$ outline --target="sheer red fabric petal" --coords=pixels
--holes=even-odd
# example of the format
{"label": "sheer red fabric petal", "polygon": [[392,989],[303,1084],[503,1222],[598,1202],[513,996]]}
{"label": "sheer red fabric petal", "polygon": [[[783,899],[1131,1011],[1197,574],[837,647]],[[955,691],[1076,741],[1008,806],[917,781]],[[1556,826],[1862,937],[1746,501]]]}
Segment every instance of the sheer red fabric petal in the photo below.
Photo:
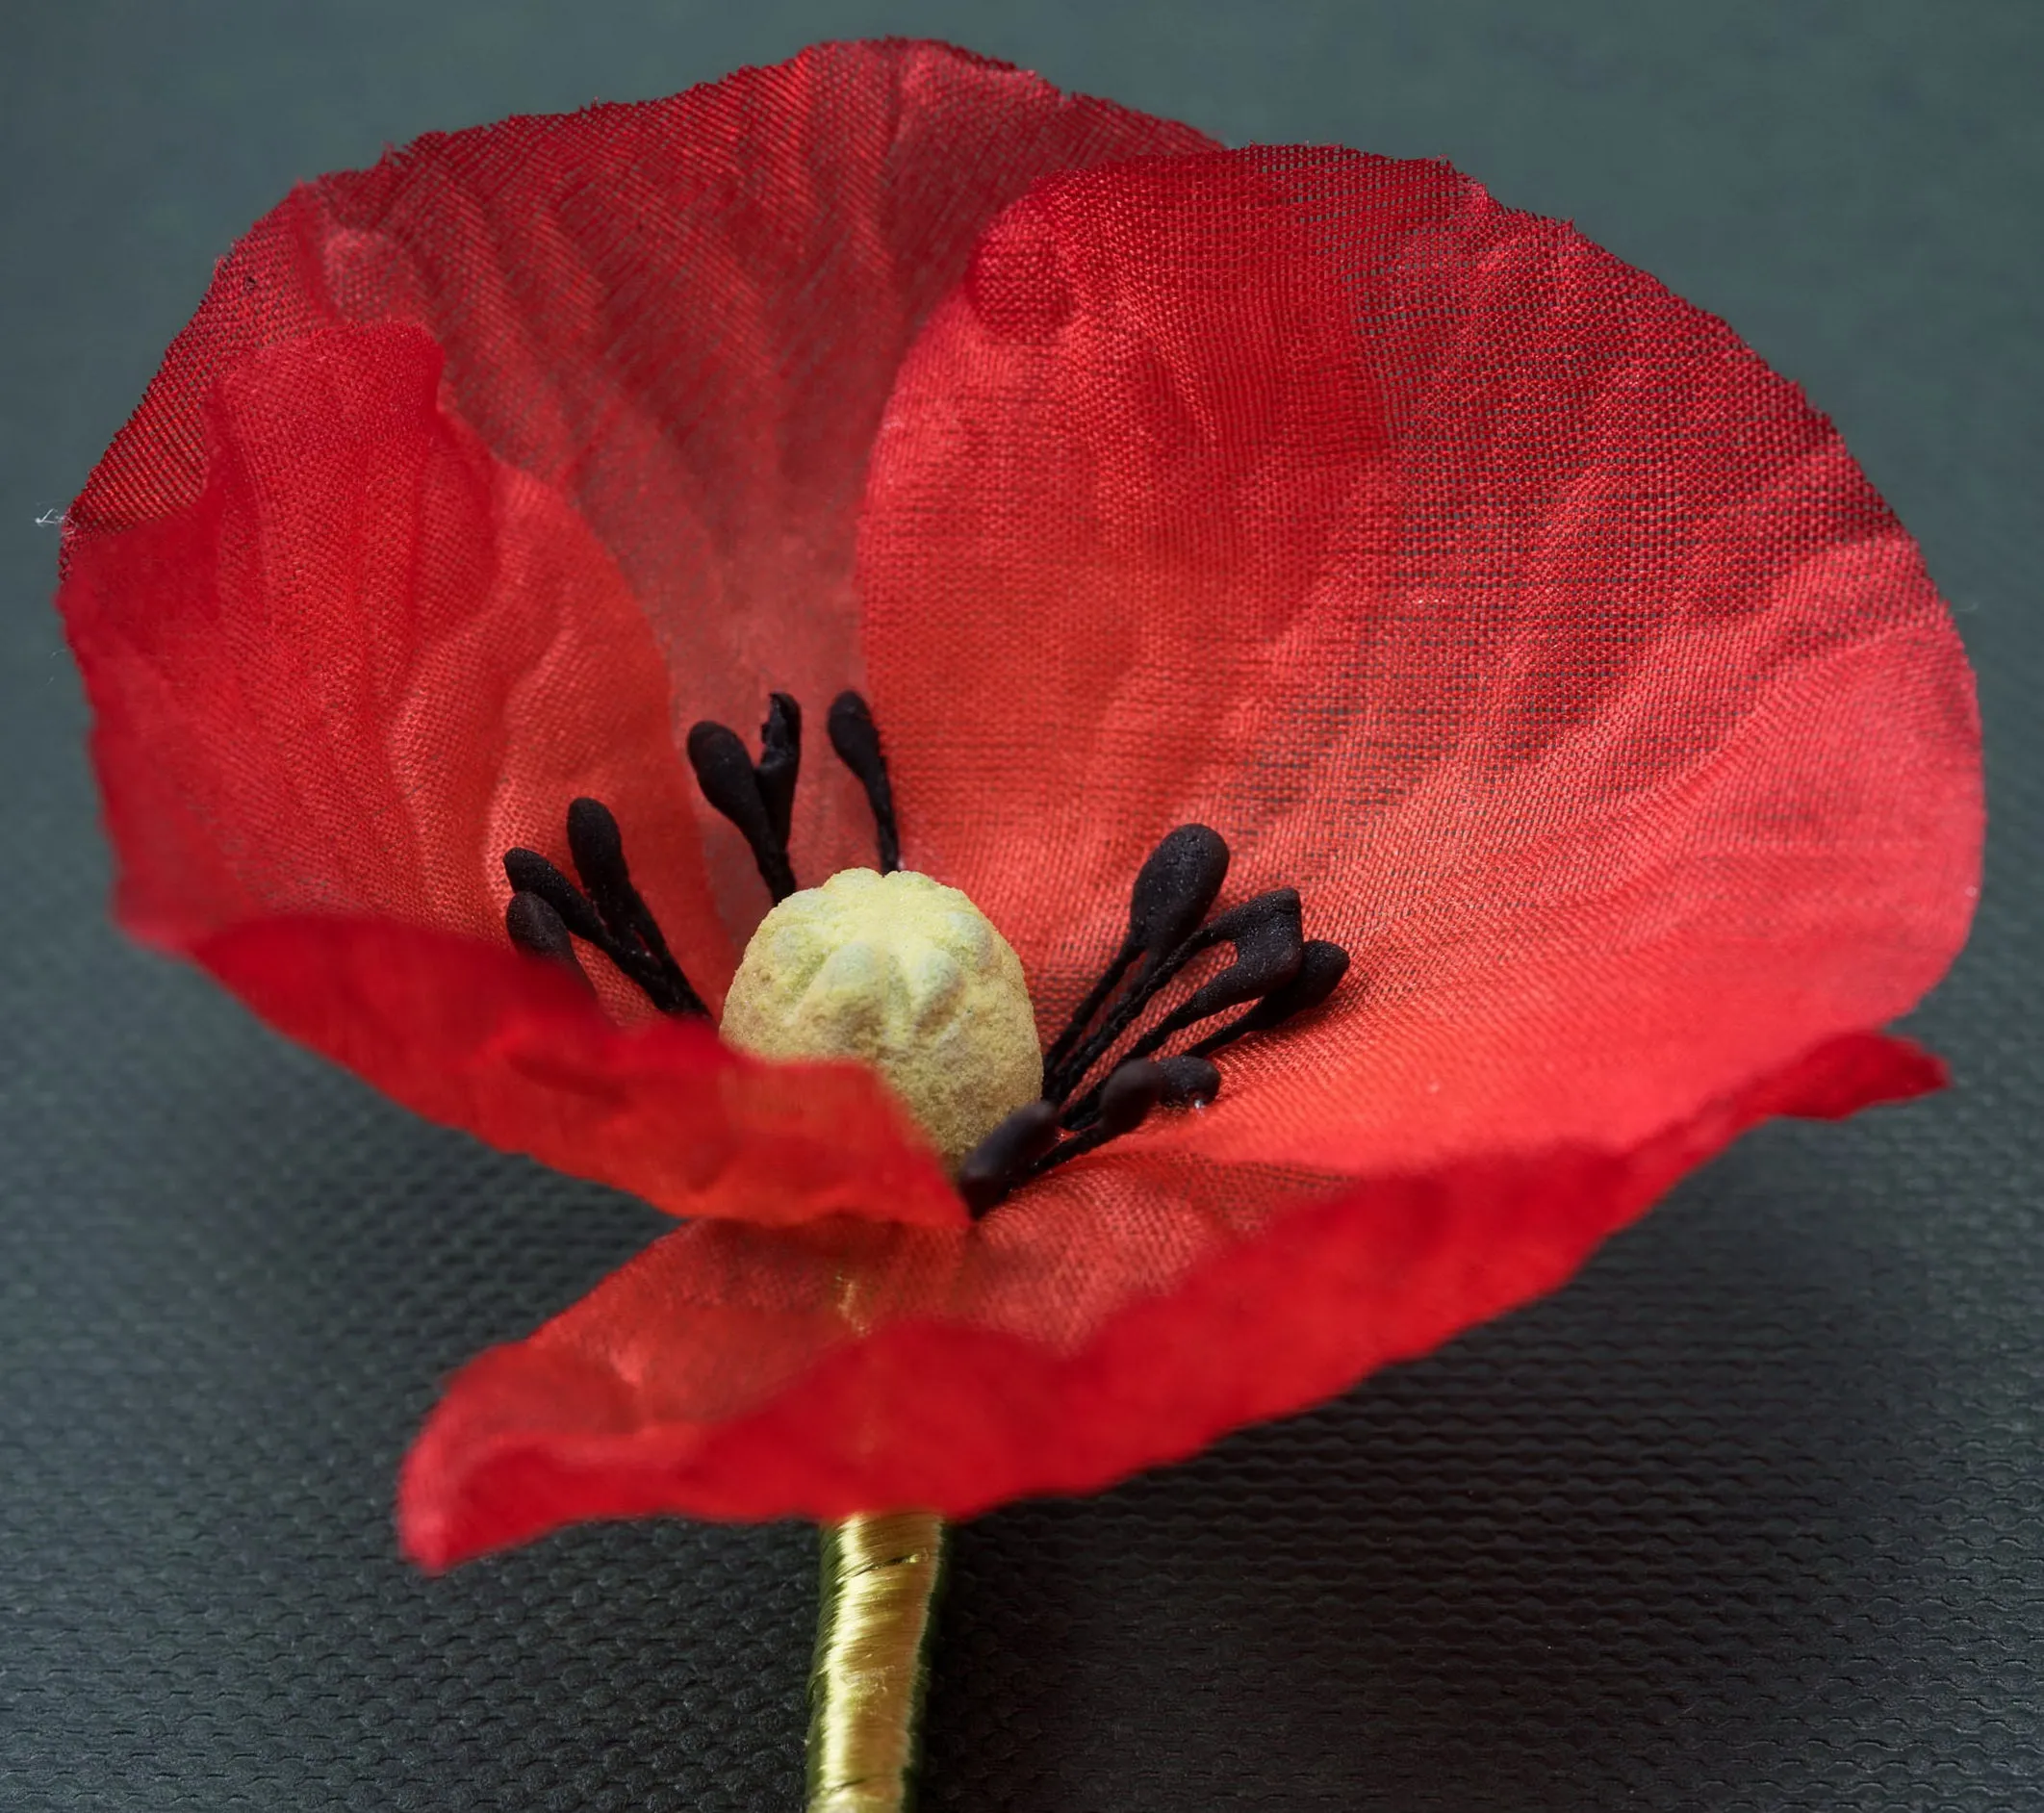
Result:
{"label": "sheer red fabric petal", "polygon": [[[922,1150],[867,1083],[784,1085],[852,1116],[829,1188],[748,1160],[790,1187],[777,1208],[717,1156],[745,1121],[656,1100],[680,1076],[626,1045],[593,1044],[546,1089],[499,1059],[558,1009],[542,981],[427,941],[392,943],[399,929],[502,942],[500,851],[524,843],[561,859],[566,802],[589,792],[618,812],[635,870],[689,976],[714,1003],[764,902],[748,854],[686,783],[676,732],[705,714],[750,728],[773,687],[819,701],[858,677],[850,549],[873,430],[903,350],[986,220],[1042,171],[1206,140],[935,44],[830,45],[668,101],[426,138],[370,171],[330,176],[293,193],[224,259],[204,303],[69,514],[62,604],[97,714],[94,747],[120,864],[119,915],[141,936],[201,957],[260,1010],[422,1111],[680,1211],[798,1216],[836,1205],[955,1221],[956,1199],[933,1196]],[[811,881],[871,849],[864,802],[832,762],[811,757],[796,820],[796,859]],[[450,993],[455,970],[510,991],[485,1012]],[[643,1005],[608,973],[598,979],[615,1017],[643,1018]],[[447,1034],[446,1049],[406,1031],[406,1013]],[[727,1180],[708,1193],[678,1183],[696,1171]]]}
{"label": "sheer red fabric petal", "polygon": [[1235,1167],[1182,1162],[1181,1187],[1153,1205],[1181,1236],[1169,1290],[1118,1296],[1063,1264],[1054,1235],[1111,1203],[1068,1201],[1042,1218],[1002,1211],[969,1234],[942,1235],[839,1222],[777,1233],[700,1223],[666,1237],[530,1339],[485,1353],[457,1375],[404,1465],[399,1531],[414,1559],[440,1568],[575,1519],[672,1512],[732,1518],[837,1517],[878,1506],[924,1505],[957,1517],[1028,1493],[1092,1490],[1147,1464],[1189,1454],[1224,1430],[1313,1402],[1377,1366],[1426,1351],[1463,1327],[1565,1281],[1599,1238],[1748,1126],[1771,1113],[1835,1112],[1939,1085],[1938,1064],[1903,1042],[1864,1034],[1830,1043],[1626,1153],[1564,1147],[1531,1158],[1484,1158],[1304,1199],[1256,1238],[1232,1236],[1222,1206],[1242,1180]]}
{"label": "sheer red fabric petal", "polygon": [[923,1137],[875,1073],[854,1065],[767,1063],[727,1048],[702,1020],[659,1019],[621,1031],[569,979],[481,942],[373,920],[275,916],[243,923],[196,945],[196,959],[277,1027],[334,1057],[427,1118],[469,1129],[492,1144],[630,1191],[673,1214],[729,1218],[771,1228],[842,1213],[929,1228],[962,1227],[966,1213]]}
{"label": "sheer red fabric petal", "polygon": [[[1311,1399],[1551,1285],[1685,1169],[1770,1112],[1836,1113],[1934,1085],[1935,1064],[1872,1032],[1915,1002],[1959,946],[1978,879],[1981,803],[1971,677],[1914,549],[1824,422],[1720,325],[1560,226],[1504,211],[1453,171],[1328,152],[1240,152],[933,45],[831,45],[667,102],[457,133],[299,191],[243,242],[71,515],[62,603],[87,678],[127,923],[205,964],[264,1014],[427,1113],[711,1221],[682,1229],[527,1342],[488,1355],[458,1379],[406,1468],[407,1544],[436,1564],[575,1518],[671,1508],[746,1517],[924,1503],[961,1513],[1025,1491],[1084,1488]],[[750,728],[770,687],[818,701],[864,677],[890,749],[910,862],[970,891],[1017,945],[1051,1023],[1116,941],[1136,864],[1171,824],[1203,818],[1235,844],[1234,894],[1287,881],[1356,960],[1346,990],[1308,1025],[1229,1052],[1222,1099],[1055,1172],[974,1229],[871,1078],[765,1067],[721,1053],[699,1027],[610,1025],[565,983],[504,950],[498,852],[551,836],[575,793],[609,800],[683,965],[714,995],[762,904],[749,856],[683,783],[675,732],[702,715]],[[867,820],[849,779],[812,760],[793,838],[805,880],[867,855]]]}
{"label": "sheer red fabric petal", "polygon": [[73,543],[63,594],[67,625],[95,708],[94,752],[121,869],[116,907],[131,931],[172,948],[266,915],[325,912],[377,918],[502,943],[502,850],[525,842],[565,859],[565,803],[585,791],[607,800],[628,828],[632,865],[685,967],[720,988],[732,961],[708,900],[654,641],[611,562],[556,493],[498,460],[438,404],[443,354],[416,326],[330,329],[250,355],[210,392],[207,487],[190,505],[159,520]]}
{"label": "sheer red fabric petal", "polygon": [[631,826],[634,868],[685,966],[713,985],[729,958],[710,907],[669,730],[666,679],[649,632],[610,562],[551,491],[495,459],[436,402],[442,355],[420,329],[392,324],[325,331],[251,356],[214,392],[207,488],[187,510],[76,548],[65,585],[70,629],[95,709],[95,754],[121,870],[119,910],[133,931],[195,958],[274,1023],[427,1115],[563,1168],[628,1188],[668,1211],[780,1222],[843,1211],[947,1226],[963,1213],[925,1145],[874,1076],[849,1066],[784,1068],[740,1060],[700,1026],[621,1031],[565,978],[516,958],[502,939],[501,850],[521,841],[559,850],[565,801],[584,792],[606,798]]}
{"label": "sheer red fabric petal", "polygon": [[[606,551],[651,628],[669,673],[673,720],[680,729],[706,716],[751,731],[774,688],[819,702],[862,680],[851,571],[856,520],[875,431],[901,358],[989,219],[1045,172],[1137,155],[1210,145],[1193,129],[1056,89],[1030,74],[931,42],[830,43],[669,99],[427,136],[367,171],[332,174],[296,191],[233,249],[143,402],[69,513],[74,543],[190,507],[206,482],[202,403],[212,382],[258,349],[327,325],[399,319],[424,326],[446,352],[445,404],[497,458],[559,494]],[[871,859],[871,834],[858,790],[829,759],[811,760],[797,798],[793,848],[805,881]],[[728,939],[741,945],[762,909],[756,874],[734,830],[690,799]]]}
{"label": "sheer red fabric petal", "polygon": [[907,811],[909,857],[972,893],[1023,954],[1049,1034],[1120,935],[1129,877],[1170,825],[1204,820],[1235,846],[1231,896],[1290,882],[1303,891],[1308,930],[1352,952],[1351,982],[1316,1021],[1230,1054],[1220,1101],[1081,1162],[1132,1203],[1165,1185],[1177,1153],[1270,1167],[1274,1199],[1290,1166],[1377,1177],[1571,1146],[1624,1152],[1831,1038],[1879,1026],[1914,1004],[1961,945],[1977,889],[1982,817],[1972,676],[1916,550],[1822,419],[1719,323],[1558,223],[1509,212],[1446,166],[1269,149],[1150,162],[1050,178],[1000,219],[904,368],[877,452],[859,554],[871,686]]}

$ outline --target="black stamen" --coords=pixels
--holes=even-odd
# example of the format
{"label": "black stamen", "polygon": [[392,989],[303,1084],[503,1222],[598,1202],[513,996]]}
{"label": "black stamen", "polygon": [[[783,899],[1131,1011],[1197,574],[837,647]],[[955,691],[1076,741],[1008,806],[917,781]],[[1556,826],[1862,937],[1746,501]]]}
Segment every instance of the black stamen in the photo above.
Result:
{"label": "black stamen", "polygon": [[1216,918],[1200,935],[1208,943],[1230,941],[1236,949],[1235,962],[1206,983],[1129,1049],[1128,1058],[1146,1057],[1173,1034],[1243,1002],[1259,1000],[1294,982],[1303,963],[1299,895],[1288,887],[1268,892]]}
{"label": "black stamen", "polygon": [[582,891],[547,858],[525,848],[514,848],[503,855],[503,869],[515,892],[530,894],[545,904],[561,921],[565,930],[600,950],[625,975],[657,1002],[662,999],[662,982],[652,958],[632,940],[616,935]]}
{"label": "black stamen", "polygon": [[671,955],[656,921],[630,880],[620,830],[609,809],[594,799],[580,797],[570,804],[567,826],[570,852],[590,900],[620,946],[643,954],[646,968],[656,985],[649,986],[647,978],[635,978],[663,1011],[706,1013],[706,1009]]}
{"label": "black stamen", "polygon": [[568,847],[585,893],[613,937],[623,942],[638,942],[640,921],[646,911],[631,883],[623,850],[622,835],[614,816],[599,802],[583,796],[571,802],[567,817]]}
{"label": "black stamen", "polygon": [[1203,1107],[1218,1095],[1221,1085],[1221,1072],[1203,1054],[1190,1052],[1161,1060],[1160,1065],[1164,1081],[1159,1105],[1165,1108]]}
{"label": "black stamen", "polygon": [[1005,1199],[1015,1184],[1049,1148],[1058,1136],[1058,1112],[1055,1105],[1038,1099],[1013,1111],[976,1146],[960,1166],[955,1183],[972,1216],[978,1219]]}
{"label": "black stamen", "polygon": [[1146,1060],[1123,1061],[1110,1075],[1102,1088],[1099,1120],[1100,1131],[1109,1138],[1133,1131],[1142,1123],[1162,1100],[1167,1083],[1163,1065]]}
{"label": "black stamen", "polygon": [[835,699],[828,715],[828,731],[834,753],[863,786],[876,823],[880,872],[891,874],[900,868],[899,839],[891,787],[879,734],[865,701],[856,691],[847,690]]}
{"label": "black stamen", "polygon": [[505,929],[514,946],[528,955],[546,960],[571,974],[585,989],[592,987],[576,957],[567,925],[551,904],[534,892],[515,892],[506,906]]}
{"label": "black stamen", "polygon": [[800,767],[802,716],[798,702],[789,694],[771,693],[769,714],[762,728],[762,753],[754,768],[757,788],[782,853],[786,852],[789,844],[793,803]]}
{"label": "black stamen", "polygon": [[[1202,952],[1223,942],[1237,945],[1237,962],[1199,989],[1190,1000],[1206,1002],[1200,1011],[1186,1018],[1184,1008],[1172,1016],[1172,1032],[1290,980],[1296,972],[1300,950],[1299,897],[1293,888],[1272,889],[1222,914],[1164,957],[1147,961],[1127,993],[1077,1053],[1064,1063],[1044,1093],[1061,1102],[1140,1016],[1163,987]],[[1144,1056],[1163,1040],[1154,1037],[1126,1056]]]}
{"label": "black stamen", "polygon": [[[749,844],[760,875],[776,905],[796,891],[798,885],[760,779],[741,739],[726,726],[705,720],[693,726],[687,739],[687,753],[705,800],[739,830]],[[779,787],[781,758],[770,745],[766,760],[774,764],[775,785]],[[769,731],[774,728],[774,717],[769,717]]]}
{"label": "black stamen", "polygon": [[[1140,1126],[1154,1110],[1202,1107],[1218,1097],[1223,1076],[1208,1055],[1246,1034],[1267,1030],[1327,1000],[1347,971],[1349,957],[1335,943],[1302,937],[1300,896],[1292,887],[1272,888],[1206,921],[1229,870],[1229,850],[1217,831],[1197,824],[1178,827],[1160,842],[1136,877],[1124,940],[1044,1056],[1043,1098],[1011,1115],[970,1155],[959,1172],[958,1187],[976,1219],[1018,1187]],[[1132,1041],[1099,1082],[1072,1100],[1086,1079],[1131,1032],[1165,987],[1201,954],[1222,944],[1232,946],[1234,959]],[[1156,1056],[1167,1041],[1247,1002],[1249,1009],[1173,1056]]]}
{"label": "black stamen", "polygon": [[[1175,829],[1148,857],[1132,890],[1129,930],[1121,945],[1045,1056],[1044,1100],[1057,1106],[1065,1138],[1035,1161],[1027,1175],[1040,1175],[1137,1125],[1155,1108],[1203,1107],[1217,1097],[1223,1077],[1209,1055],[1247,1034],[1268,1030],[1327,1000],[1347,971],[1348,954],[1330,941],[1302,939],[1300,896],[1293,888],[1273,888],[1201,924],[1228,873],[1229,852],[1218,832],[1195,824]],[[1233,959],[1140,1034],[1130,1035],[1162,992],[1200,955],[1222,943],[1233,947]],[[1173,1055],[1160,1056],[1166,1043],[1246,1003],[1248,1009]],[[1083,1089],[1086,1077],[1108,1065],[1105,1078]]]}
{"label": "black stamen", "polygon": [[580,973],[572,946],[564,942],[570,934],[597,948],[664,1013],[707,1015],[707,1009],[672,956],[654,918],[631,881],[615,818],[599,801],[577,798],[570,806],[567,824],[570,850],[587,895],[546,857],[526,848],[512,848],[501,860],[514,893],[506,913],[507,932],[520,950],[556,961],[563,956]]}
{"label": "black stamen", "polygon": [[536,895],[558,915],[567,931],[585,941],[602,947],[612,942],[600,915],[573,882],[546,857],[528,849],[516,847],[503,854],[502,867],[515,892]]}
{"label": "black stamen", "polygon": [[1196,929],[1218,894],[1230,862],[1226,842],[1207,826],[1192,824],[1176,828],[1162,840],[1143,864],[1132,890],[1128,933],[1119,951],[1075,1011],[1044,1058],[1044,1092],[1060,1099],[1079,1079],[1075,1073],[1060,1091],[1060,1073],[1072,1049],[1137,957],[1146,955],[1151,968],[1163,959]]}
{"label": "black stamen", "polygon": [[1163,1064],[1145,1060],[1120,1062],[1093,1094],[1098,1102],[1083,1127],[1036,1162],[1028,1174],[1035,1177],[1138,1127],[1164,1099],[1171,1081]]}
{"label": "black stamen", "polygon": [[1062,1072],[1076,1043],[1142,949],[1131,939],[1125,942],[1089,991],[1074,1010],[1063,1031],[1045,1053],[1043,1063],[1043,1085],[1046,1095],[1060,1101],[1070,1086],[1061,1087]]}
{"label": "black stamen", "polygon": [[1174,950],[1198,929],[1224,883],[1230,861],[1229,848],[1221,835],[1204,825],[1190,824],[1175,829],[1163,839],[1141,868],[1132,890],[1129,941],[1155,956]]}
{"label": "black stamen", "polygon": [[1291,982],[1272,991],[1241,1016],[1188,1048],[1190,1055],[1204,1057],[1248,1034],[1270,1030],[1291,1018],[1322,1004],[1344,978],[1351,960],[1343,948],[1326,940],[1308,940],[1303,947],[1300,968]]}

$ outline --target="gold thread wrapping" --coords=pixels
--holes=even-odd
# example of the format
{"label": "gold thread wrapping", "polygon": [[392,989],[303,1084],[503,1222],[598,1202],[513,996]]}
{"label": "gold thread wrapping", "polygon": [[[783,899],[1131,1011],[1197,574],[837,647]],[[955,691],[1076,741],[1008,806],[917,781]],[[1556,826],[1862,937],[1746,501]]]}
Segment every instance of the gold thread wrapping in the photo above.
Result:
{"label": "gold thread wrapping", "polygon": [[911,1813],[936,1591],[942,1575],[946,1531],[942,1519],[933,1513],[907,1512],[859,1516],[822,1530],[820,1623],[809,1683],[808,1813]]}

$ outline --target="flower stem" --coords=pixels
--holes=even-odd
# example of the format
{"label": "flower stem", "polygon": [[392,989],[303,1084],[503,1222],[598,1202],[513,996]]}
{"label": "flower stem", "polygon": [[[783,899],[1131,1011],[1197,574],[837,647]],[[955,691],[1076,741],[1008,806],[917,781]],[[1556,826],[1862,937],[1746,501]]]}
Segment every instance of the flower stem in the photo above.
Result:
{"label": "flower stem", "polygon": [[822,1530],[820,1621],[810,1682],[807,1813],[909,1813],[913,1802],[935,1600],[943,1570],[946,1531],[942,1519],[931,1512],[860,1515]]}

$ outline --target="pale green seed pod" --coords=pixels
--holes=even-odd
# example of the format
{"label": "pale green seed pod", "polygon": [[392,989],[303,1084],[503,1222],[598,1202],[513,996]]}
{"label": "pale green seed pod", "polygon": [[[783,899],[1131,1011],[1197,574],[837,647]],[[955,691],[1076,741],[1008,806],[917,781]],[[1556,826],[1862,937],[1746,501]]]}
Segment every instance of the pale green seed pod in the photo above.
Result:
{"label": "pale green seed pod", "polygon": [[915,873],[852,869],[779,902],[757,927],[727,995],[720,1031],[731,1045],[769,1059],[856,1059],[877,1067],[907,1106],[952,1171],[1005,1116],[1040,1094],[1041,1056],[1022,967],[1012,948],[964,893]]}

